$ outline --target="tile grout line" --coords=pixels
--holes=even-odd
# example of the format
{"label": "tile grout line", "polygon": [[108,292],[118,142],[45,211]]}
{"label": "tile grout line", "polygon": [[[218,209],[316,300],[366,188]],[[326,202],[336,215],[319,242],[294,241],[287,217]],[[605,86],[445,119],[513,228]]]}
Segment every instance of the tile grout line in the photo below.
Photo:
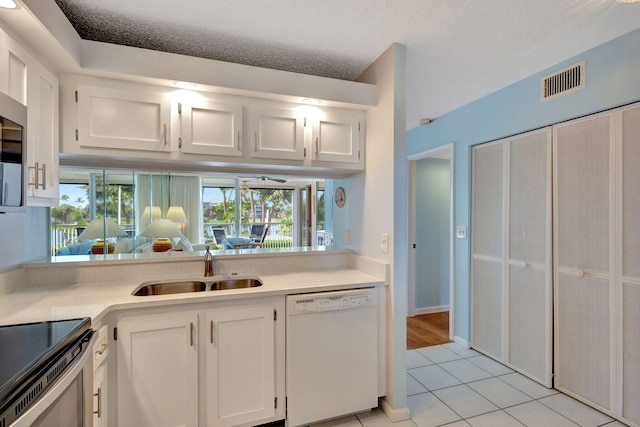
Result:
{"label": "tile grout line", "polygon": [[[410,369],[416,369],[428,366],[436,366],[461,383],[459,384],[432,390],[427,387],[411,374],[407,368],[407,374],[425,388],[426,392],[417,393],[410,396],[416,396],[421,394],[430,393],[439,401],[459,417],[462,421],[495,412],[502,412],[520,424],[522,424],[519,420],[504,410],[533,402],[538,402],[546,408],[559,415],[570,422],[579,426],[580,424],[554,409],[543,402],[542,400],[558,394],[564,394],[553,388],[549,389],[554,393],[536,398],[501,378],[501,377],[512,374],[521,374],[513,369],[511,373],[495,374],[472,362],[467,360],[474,357],[483,356],[505,367],[507,366],[481,353],[475,355],[465,356],[461,355],[450,349],[442,347],[461,358],[439,362],[435,362],[420,352],[417,353],[432,363],[432,365],[417,366]],[[476,415],[474,417],[464,418],[435,394],[434,391],[438,391],[458,386],[464,385],[477,394],[498,408],[499,409]],[[506,385],[515,389],[531,400],[508,406],[501,408],[485,396],[468,385],[474,383],[493,378],[496,378]],[[474,366],[490,375],[490,377],[467,382],[463,381],[440,365],[444,363],[452,362],[457,360],[466,360]],[[600,425],[603,426],[616,421],[614,418]],[[523,377],[537,384],[538,383],[524,375]],[[605,416],[611,418],[608,414],[601,413]],[[540,386],[547,388],[545,385]]]}

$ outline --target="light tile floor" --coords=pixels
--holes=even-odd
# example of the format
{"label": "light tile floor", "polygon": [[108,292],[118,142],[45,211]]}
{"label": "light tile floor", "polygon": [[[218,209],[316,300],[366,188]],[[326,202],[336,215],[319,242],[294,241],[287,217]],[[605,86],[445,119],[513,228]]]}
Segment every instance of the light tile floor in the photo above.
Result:
{"label": "light tile floor", "polygon": [[457,427],[523,427],[561,427],[568,426],[594,427],[598,426],[625,427],[621,423],[586,405],[556,390],[549,389],[497,362],[473,350],[466,349],[455,343],[451,343],[407,351],[407,386],[408,404],[413,419],[398,423],[391,423],[380,409],[318,424],[312,427],[434,427],[438,426]]}

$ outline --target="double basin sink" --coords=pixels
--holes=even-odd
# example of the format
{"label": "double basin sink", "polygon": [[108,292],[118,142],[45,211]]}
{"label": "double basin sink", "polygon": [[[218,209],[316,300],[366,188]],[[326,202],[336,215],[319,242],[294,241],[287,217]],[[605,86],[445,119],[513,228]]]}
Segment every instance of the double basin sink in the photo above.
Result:
{"label": "double basin sink", "polygon": [[214,277],[216,276],[202,280],[174,280],[145,282],[134,290],[132,295],[137,296],[167,295],[169,294],[212,291],[236,289],[251,288],[262,286],[262,282],[258,277],[252,276],[237,276]]}

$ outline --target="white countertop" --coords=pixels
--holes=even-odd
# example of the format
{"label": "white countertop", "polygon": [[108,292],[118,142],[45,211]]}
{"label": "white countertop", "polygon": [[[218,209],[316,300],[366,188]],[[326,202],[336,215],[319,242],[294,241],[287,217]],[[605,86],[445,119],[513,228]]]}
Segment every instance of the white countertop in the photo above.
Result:
{"label": "white countertop", "polygon": [[[4,294],[0,300],[0,325],[84,317],[90,317],[94,323],[110,312],[117,310],[214,301],[243,298],[303,293],[354,288],[370,285],[385,284],[384,279],[354,268],[345,267],[308,271],[285,272],[277,274],[258,274],[263,283],[260,287],[244,289],[209,291],[157,296],[133,296],[132,293],[139,285],[149,280],[132,279],[113,281],[99,281],[79,284],[30,286]],[[182,279],[205,281],[205,277],[192,275]],[[176,281],[181,277],[171,277],[157,281]]]}

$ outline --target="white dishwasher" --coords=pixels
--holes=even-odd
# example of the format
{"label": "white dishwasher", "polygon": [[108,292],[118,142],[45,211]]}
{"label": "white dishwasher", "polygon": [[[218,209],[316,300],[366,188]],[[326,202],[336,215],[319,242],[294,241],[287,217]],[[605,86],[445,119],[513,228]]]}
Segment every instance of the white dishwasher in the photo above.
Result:
{"label": "white dishwasher", "polygon": [[289,427],[299,426],[335,417],[371,409],[377,406],[378,364],[378,321],[377,294],[375,288],[352,290],[287,296],[287,313],[286,336],[287,342],[286,367],[287,418]]}

